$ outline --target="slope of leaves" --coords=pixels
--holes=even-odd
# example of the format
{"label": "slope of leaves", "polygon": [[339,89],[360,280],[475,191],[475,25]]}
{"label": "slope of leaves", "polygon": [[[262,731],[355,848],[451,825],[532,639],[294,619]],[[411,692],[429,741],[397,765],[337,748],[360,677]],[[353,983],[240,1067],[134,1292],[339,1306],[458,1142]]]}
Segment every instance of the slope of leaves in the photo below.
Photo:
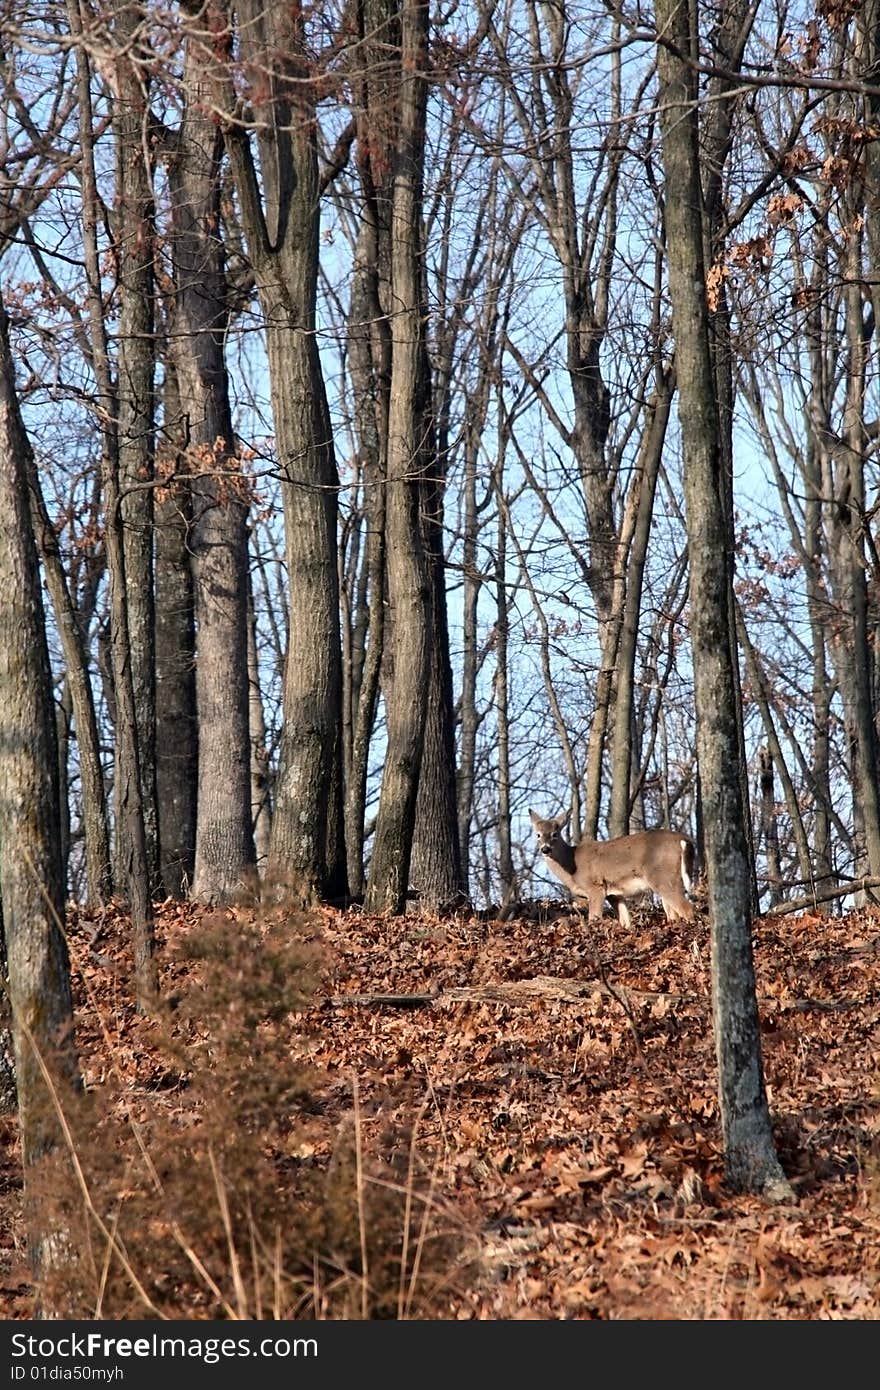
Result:
{"label": "slope of leaves", "polygon": [[[725,1189],[709,996],[709,947],[706,921],[672,925],[651,908],[634,913],[630,932],[606,918],[592,933],[562,905],[544,905],[502,922],[472,916],[387,918],[325,910],[308,918],[314,990],[295,1010],[266,1025],[309,1068],[308,1099],[261,1134],[262,1156],[282,1193],[320,1190],[326,1243],[328,1208],[353,1202],[355,1238],[346,1258],[354,1292],[346,1303],[327,1297],[328,1276],[309,1304],[284,1305],[281,1316],[409,1316],[472,1319],[873,1319],[880,1316],[880,1047],[880,916],[867,909],[839,918],[778,916],[755,923],[755,948],[765,1073],[780,1158],[797,1194],[796,1204],[778,1209]],[[78,1004],[78,1035],[88,1087],[99,1097],[115,1075],[114,1105],[137,1117],[146,1134],[193,1125],[193,1095],[206,1091],[159,1043],[157,1025],[133,1012],[124,915],[98,921],[73,913],[68,927]],[[0,1250],[0,1316],[30,1317],[16,1129],[8,1120],[0,1131]],[[390,1278],[400,1295],[371,1302],[365,1295],[372,1209],[361,1201],[364,1183],[398,1194],[398,1233]],[[164,990],[185,999],[201,964],[186,942],[200,924],[200,909],[167,904],[159,915]],[[184,1279],[169,1296],[170,1317],[219,1316],[236,1301],[204,1302]],[[283,914],[268,924],[232,908],[221,916],[228,928],[285,934]],[[427,1258],[428,1237],[450,1236],[444,1264]],[[211,1032],[201,1038],[195,1066],[212,1067]]]}

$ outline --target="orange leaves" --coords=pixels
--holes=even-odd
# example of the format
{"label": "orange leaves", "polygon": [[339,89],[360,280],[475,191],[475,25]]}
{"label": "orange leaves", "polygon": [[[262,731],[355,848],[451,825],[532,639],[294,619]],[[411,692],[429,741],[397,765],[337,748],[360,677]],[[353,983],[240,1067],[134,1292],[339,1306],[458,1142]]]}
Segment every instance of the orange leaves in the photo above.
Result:
{"label": "orange leaves", "polygon": [[768,235],[759,235],[744,241],[730,244],[723,256],[712,265],[706,275],[707,302],[710,312],[716,312],[720,306],[724,284],[731,278],[732,270],[738,270],[746,282],[756,287],[763,281],[770,266],[773,252],[772,241]]}
{"label": "orange leaves", "polygon": [[834,32],[843,28],[861,7],[862,0],[818,0],[817,12]]}
{"label": "orange leaves", "polygon": [[774,195],[769,199],[767,211],[768,219],[772,227],[789,223],[804,206],[803,200],[799,195],[792,193]]}
{"label": "orange leaves", "polygon": [[722,260],[714,263],[709,269],[706,276],[706,287],[707,301],[710,312],[717,312],[721,302],[724,282],[729,276],[730,272],[727,264]]}

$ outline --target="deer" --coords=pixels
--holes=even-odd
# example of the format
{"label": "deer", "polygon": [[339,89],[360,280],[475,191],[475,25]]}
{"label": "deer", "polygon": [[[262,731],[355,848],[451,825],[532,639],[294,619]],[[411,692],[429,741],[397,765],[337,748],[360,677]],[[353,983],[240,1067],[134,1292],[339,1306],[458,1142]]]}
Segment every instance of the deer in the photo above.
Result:
{"label": "deer", "polygon": [[688,836],[668,829],[645,830],[606,841],[582,840],[574,846],[562,834],[570,818],[569,813],[543,820],[530,808],[529,817],[539,839],[539,849],[552,873],[569,889],[575,899],[586,903],[588,917],[601,916],[603,902],[606,898],[616,912],[620,925],[628,930],[631,920],[625,898],[650,890],[660,897],[667,920],[694,920],[694,908],[687,896],[693,887],[696,858],[695,844]]}

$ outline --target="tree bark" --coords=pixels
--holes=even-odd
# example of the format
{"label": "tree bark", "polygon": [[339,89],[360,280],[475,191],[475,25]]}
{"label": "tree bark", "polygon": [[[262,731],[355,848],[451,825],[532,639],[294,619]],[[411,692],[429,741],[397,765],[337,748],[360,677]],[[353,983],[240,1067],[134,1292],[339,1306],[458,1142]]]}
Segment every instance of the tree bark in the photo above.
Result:
{"label": "tree bark", "polygon": [[156,999],[158,980],[155,958],[154,927],[143,810],[136,701],[132,674],[123,531],[120,501],[116,387],[112,376],[102,293],[97,229],[99,201],[96,176],[89,61],[83,38],[82,0],[67,0],[71,31],[75,39],[80,132],[83,236],[87,291],[87,308],[93,363],[98,388],[101,429],[101,473],[105,514],[105,542],[110,595],[110,637],[116,752],[115,816],[120,883],[127,891],[131,916],[136,999],[139,1011],[150,1011]]}
{"label": "tree bark", "polygon": [[60,819],[56,731],[38,561],[29,512],[27,442],[16,397],[7,315],[0,305],[0,585],[4,596],[0,609],[0,896],[2,900],[6,984],[10,1002],[31,1260],[38,1285],[50,1266],[64,1258],[64,1230],[44,1191],[38,1199],[40,1162],[64,1145],[58,1106],[64,1106],[79,1085],[68,956],[62,928],[65,904],[59,833]]}
{"label": "tree bark", "polygon": [[667,245],[685,469],[685,499],[690,552],[691,631],[696,698],[698,758],[702,792],[711,933],[713,1017],[719,1078],[719,1097],[726,1175],[733,1189],[759,1193],[772,1201],[794,1196],[776,1156],[764,1082],[751,935],[751,892],[739,767],[739,738],[730,634],[730,574],[716,395],[711,356],[705,270],[696,81],[687,60],[691,50],[692,16],[687,0],[659,0],[657,7],[659,100],[666,188]]}
{"label": "tree bark", "polygon": [[136,717],[147,873],[151,894],[161,889],[155,757],[156,719],[154,568],[153,562],[154,386],[156,355],[154,301],[154,268],[156,253],[149,100],[150,55],[144,7],[140,0],[115,0],[113,21],[114,63],[118,90],[112,107],[117,160],[114,229],[119,281],[119,353],[117,379],[119,499],[129,633],[129,658]]}
{"label": "tree bark", "polygon": [[260,675],[256,615],[254,611],[252,577],[248,572],[248,587],[247,659],[248,663],[251,794],[251,812],[257,873],[261,875],[265,872],[271,841],[272,809],[272,793],[271,776]]}
{"label": "tree bark", "polygon": [[175,279],[174,339],[186,470],[190,475],[192,519],[188,538],[192,557],[196,634],[196,697],[198,740],[198,789],[193,896],[205,902],[222,903],[254,891],[256,857],[252,824],[248,662],[247,525],[250,488],[236,454],[224,346],[229,298],[220,233],[220,165],[223,138],[207,110],[208,84],[197,40],[189,36],[183,77],[187,107],[169,172],[172,190]]}
{"label": "tree bark", "polygon": [[260,153],[259,176],[248,129],[240,123],[223,46],[231,37],[226,6],[210,5],[209,18],[221,40],[213,43],[218,60],[213,70],[216,99],[224,114],[223,131],[241,208],[241,219],[264,316],[276,448],[284,502],[290,621],[283,693],[283,715],[268,878],[276,890],[306,905],[318,899],[344,900],[347,894],[343,814],[342,682],[337,547],[338,478],[316,332],[316,308],[320,206],[315,121],[316,88],[309,68],[303,12],[248,0],[234,7],[241,19],[245,71],[261,93],[269,82],[272,96],[261,103],[257,143]]}
{"label": "tree bark", "polygon": [[172,362],[167,362],[164,396],[164,436],[168,453],[158,455],[158,473],[163,482],[157,492],[155,509],[156,645],[157,733],[156,737],[157,783],[162,880],[167,895],[179,899],[187,898],[194,880],[199,742],[196,704],[194,591],[189,539],[192,512],[189,480],[175,476],[181,468],[182,443],[177,375]]}
{"label": "tree bark", "polygon": [[108,812],[97,720],[86,649],[78,615],[73,602],[59,551],[58,538],[46,507],[32,450],[26,441],[25,460],[28,473],[33,524],[64,657],[78,747],[82,788],[87,902],[94,905],[106,902],[113,891]]}
{"label": "tree bark", "polygon": [[[349,345],[363,501],[364,538],[359,574],[352,584],[347,643],[346,698],[348,738],[345,809],[349,888],[357,899],[364,893],[364,842],[369,753],[378,704],[382,663],[386,642],[386,494],[389,392],[391,365],[391,335],[389,314],[384,311],[380,249],[389,240],[386,200],[380,200],[372,171],[374,159],[379,164],[384,148],[370,119],[370,75],[362,81],[358,158],[363,204],[362,221],[355,250],[349,318]],[[366,32],[367,22],[360,10],[362,31]],[[387,281],[383,293],[387,302]]]}
{"label": "tree bark", "polygon": [[[716,300],[709,314],[709,342],[717,406],[721,468],[721,497],[726,520],[726,551],[732,571],[729,592],[728,632],[732,655],[733,691],[737,709],[741,795],[745,810],[744,831],[746,836],[752,913],[757,910],[758,901],[747,756],[745,742],[741,678],[737,655],[733,581],[735,550],[733,479],[733,427],[735,400],[734,365],[735,356],[724,277],[718,277]],[[736,84],[734,77],[715,75],[708,81],[709,99],[701,129],[703,194],[706,213],[704,224],[705,257],[707,266],[724,254],[724,170],[733,138],[736,105],[732,95]],[[758,11],[752,0],[728,0],[720,9],[710,37],[712,55],[719,66],[733,73],[739,70],[745,47]],[[696,38],[698,8],[694,5],[692,23]]]}
{"label": "tree bark", "polygon": [[[430,457],[423,485],[420,513],[423,545],[430,574],[430,630],[428,686],[425,716],[425,732],[417,798],[411,871],[411,881],[424,908],[434,911],[462,905],[466,899],[458,836],[456,786],[456,758],[453,707],[453,683],[449,646],[443,518],[446,448],[426,422],[422,432]],[[430,389],[430,368],[423,350],[421,367],[424,400]],[[423,305],[423,323],[428,319]]]}
{"label": "tree bark", "polygon": [[387,701],[387,747],[365,904],[372,911],[402,912],[408,888],[431,659],[431,582],[420,526],[424,449],[423,432],[427,403],[420,398],[421,360],[424,349],[421,304],[421,206],[425,140],[427,9],[419,0],[402,0],[400,11],[400,68],[398,138],[395,152],[391,222],[391,274],[392,340],[386,525],[388,589],[393,641],[393,677]]}

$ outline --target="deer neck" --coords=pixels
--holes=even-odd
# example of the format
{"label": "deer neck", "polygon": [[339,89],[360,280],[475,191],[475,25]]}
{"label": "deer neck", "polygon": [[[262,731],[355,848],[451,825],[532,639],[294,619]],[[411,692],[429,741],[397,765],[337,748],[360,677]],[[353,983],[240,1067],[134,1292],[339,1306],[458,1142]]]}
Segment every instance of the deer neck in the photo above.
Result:
{"label": "deer neck", "polygon": [[563,842],[557,844],[554,848],[554,858],[550,860],[551,866],[557,877],[569,886],[574,877],[576,865],[575,860],[575,851],[573,846]]}

